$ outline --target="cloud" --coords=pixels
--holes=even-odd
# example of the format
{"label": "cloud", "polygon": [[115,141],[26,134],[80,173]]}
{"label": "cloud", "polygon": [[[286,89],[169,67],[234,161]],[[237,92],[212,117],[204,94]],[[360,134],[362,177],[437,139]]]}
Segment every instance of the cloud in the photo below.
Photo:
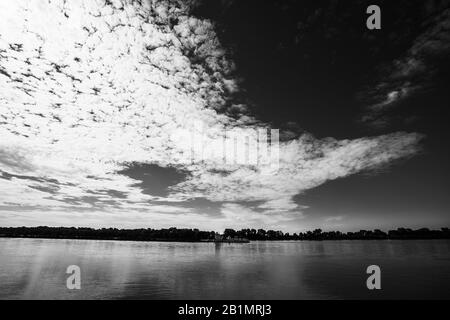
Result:
{"label": "cloud", "polygon": [[376,85],[360,94],[366,101],[370,101],[365,113],[361,120],[366,123],[375,127],[385,127],[389,122],[386,112],[393,108],[400,102],[417,93],[432,87],[432,79],[439,73],[439,69],[435,62],[446,58],[450,52],[450,8],[427,8],[429,16],[423,24],[422,28],[424,31],[415,38],[412,44],[403,57],[397,59],[382,68],[381,74]]}
{"label": "cloud", "polygon": [[[294,196],[329,181],[367,170],[371,170],[416,153],[421,136],[413,133],[399,133],[353,140],[317,139],[308,134],[280,142],[280,168],[275,172],[266,165],[252,166],[226,164],[213,154],[203,155],[192,153],[186,133],[202,131],[210,141],[220,141],[227,131],[239,135],[246,130],[268,128],[245,113],[245,105],[234,105],[229,108],[239,109],[238,116],[230,116],[227,107],[230,95],[240,88],[233,74],[233,63],[229,60],[215,33],[213,22],[192,17],[189,3],[178,1],[146,1],[142,5],[135,1],[21,1],[0,1],[0,171],[0,209],[3,213],[3,222],[84,225],[163,226],[174,225],[221,226],[239,221],[262,225],[281,224],[301,216],[300,209],[293,201]],[[158,183],[155,187],[145,174],[152,171],[173,173],[173,186],[167,183],[165,174],[157,175]],[[221,209],[205,207],[198,211],[186,204],[199,199],[211,203],[221,203]],[[183,172],[184,181],[179,182],[176,172]],[[141,177],[136,167],[143,168]]]}
{"label": "cloud", "polygon": [[339,222],[343,220],[345,218],[342,216],[333,216],[325,218],[325,222]]}

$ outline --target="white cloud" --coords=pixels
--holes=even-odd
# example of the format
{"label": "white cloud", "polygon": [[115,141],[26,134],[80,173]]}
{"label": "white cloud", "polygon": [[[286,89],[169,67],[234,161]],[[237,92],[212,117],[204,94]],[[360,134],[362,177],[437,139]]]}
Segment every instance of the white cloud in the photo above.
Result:
{"label": "white cloud", "polygon": [[[0,167],[3,177],[0,181],[0,208],[14,222],[13,215],[19,213],[30,221],[42,218],[42,223],[56,223],[130,225],[153,223],[161,226],[169,224],[188,225],[195,223],[205,227],[240,221],[264,225],[279,224],[301,214],[293,196],[331,180],[380,166],[415,153],[420,135],[399,133],[377,137],[338,141],[332,138],[320,140],[308,135],[280,144],[280,170],[272,174],[261,174],[265,167],[234,166],[221,163],[220,159],[193,157],[186,139],[173,139],[181,132],[192,132],[203,126],[211,138],[222,137],[226,131],[240,132],[242,128],[261,128],[248,116],[234,119],[218,111],[223,109],[228,94],[240,89],[232,75],[233,68],[216,36],[212,22],[189,16],[189,6],[181,2],[149,1],[142,6],[133,1],[112,1],[111,5],[91,0],[79,1],[0,0]],[[181,168],[191,173],[187,180],[174,187],[172,193],[164,198],[144,194],[133,179],[117,173],[129,163],[147,163]],[[175,205],[161,206],[158,201],[178,202],[197,197],[224,203],[221,217],[212,218]],[[262,200],[258,208],[251,209],[237,203]],[[239,105],[242,114],[246,106]]]}
{"label": "white cloud", "polygon": [[342,216],[333,216],[325,218],[325,222],[339,222],[343,220],[345,218]]}

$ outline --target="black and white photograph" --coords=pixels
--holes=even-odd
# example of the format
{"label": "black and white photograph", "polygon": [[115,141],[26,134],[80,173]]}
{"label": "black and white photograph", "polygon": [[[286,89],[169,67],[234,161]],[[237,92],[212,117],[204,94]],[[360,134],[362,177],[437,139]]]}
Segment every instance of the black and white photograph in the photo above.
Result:
{"label": "black and white photograph", "polygon": [[[266,318],[277,312],[273,301],[326,300],[450,300],[450,0],[441,0],[99,0],[0,0],[0,300],[176,300],[169,313],[190,319],[251,317]],[[210,307],[207,301],[222,301],[220,308]]]}

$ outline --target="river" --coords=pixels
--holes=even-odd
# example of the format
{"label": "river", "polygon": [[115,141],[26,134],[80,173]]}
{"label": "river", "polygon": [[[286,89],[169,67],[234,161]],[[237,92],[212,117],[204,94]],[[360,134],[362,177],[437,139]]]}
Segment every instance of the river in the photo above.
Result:
{"label": "river", "polygon": [[[0,299],[407,299],[450,298],[450,240],[337,241],[285,242],[252,242],[248,244],[183,243],[165,242],[137,242],[0,238]],[[368,291],[366,268],[371,265],[378,265],[381,270],[381,290]],[[80,266],[81,290],[69,290],[66,285],[67,267],[73,265]]]}

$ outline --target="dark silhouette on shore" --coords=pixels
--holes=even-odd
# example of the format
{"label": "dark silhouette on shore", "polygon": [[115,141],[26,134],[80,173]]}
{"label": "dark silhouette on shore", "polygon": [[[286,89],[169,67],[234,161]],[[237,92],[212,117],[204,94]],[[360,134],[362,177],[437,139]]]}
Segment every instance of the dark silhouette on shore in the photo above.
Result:
{"label": "dark silhouette on shore", "polygon": [[61,239],[77,239],[100,240],[116,240],[139,241],[167,241],[194,242],[215,237],[215,232],[210,232],[200,231],[197,229],[179,229],[175,228],[155,230],[157,229],[128,229],[105,228],[101,229],[66,227],[42,227],[0,228],[0,237],[42,238]]}
{"label": "dark silhouette on shore", "polygon": [[[212,231],[201,231],[197,229],[179,229],[175,228],[155,230],[157,229],[136,229],[132,230],[111,228],[107,229],[76,228],[58,227],[0,227],[0,237],[21,238],[77,239],[96,240],[150,241],[166,241],[189,242],[197,242],[202,240],[215,239],[216,233]],[[258,229],[244,229],[237,231],[230,229],[225,230],[223,236],[230,239],[239,238],[257,241],[304,240],[375,240],[398,239],[450,239],[450,232],[449,228],[443,228],[440,230],[432,230],[425,228],[415,230],[404,228],[400,228],[386,233],[380,230],[369,231],[363,230],[356,232],[351,232],[343,233],[339,231],[324,232],[320,229],[303,233],[285,233],[278,231]]]}
{"label": "dark silhouette on shore", "polygon": [[349,232],[345,233],[338,231],[323,232],[320,228],[313,231],[308,231],[304,233],[296,233],[290,234],[272,230],[266,231],[262,229],[257,230],[253,229],[244,229],[240,231],[235,231],[231,229],[226,229],[224,234],[225,236],[246,238],[250,240],[373,240],[396,239],[450,239],[450,232],[449,228],[443,228],[440,230],[432,230],[425,228],[414,230],[406,228],[400,228],[396,230],[392,230],[387,233],[377,229],[372,231],[361,230],[357,232]]}

